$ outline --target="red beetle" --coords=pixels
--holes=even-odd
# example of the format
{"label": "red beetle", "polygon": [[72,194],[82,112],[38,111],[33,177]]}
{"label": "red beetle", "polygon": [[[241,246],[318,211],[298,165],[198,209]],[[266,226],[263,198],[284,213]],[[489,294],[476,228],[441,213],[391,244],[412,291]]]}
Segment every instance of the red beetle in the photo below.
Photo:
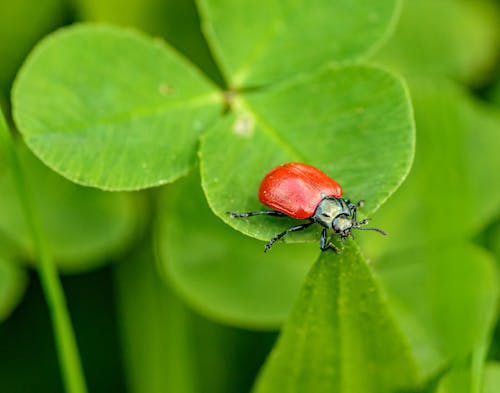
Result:
{"label": "red beetle", "polygon": [[380,229],[374,228],[360,227],[368,222],[368,218],[358,222],[356,216],[357,209],[363,205],[363,201],[353,204],[347,199],[342,198],[342,188],[337,182],[315,167],[301,163],[288,163],[276,167],[264,176],[259,189],[259,198],[262,203],[275,210],[240,213],[228,212],[231,216],[240,218],[258,215],[269,215],[282,217],[287,216],[298,219],[307,219],[308,222],[294,226],[274,236],[265,246],[265,251],[269,250],[275,242],[291,232],[303,230],[316,222],[323,227],[320,239],[320,249],[324,251],[330,249],[339,252],[333,243],[328,241],[327,230],[331,229],[343,239],[350,235],[353,228],[363,230],[373,230],[385,235],[386,233]]}

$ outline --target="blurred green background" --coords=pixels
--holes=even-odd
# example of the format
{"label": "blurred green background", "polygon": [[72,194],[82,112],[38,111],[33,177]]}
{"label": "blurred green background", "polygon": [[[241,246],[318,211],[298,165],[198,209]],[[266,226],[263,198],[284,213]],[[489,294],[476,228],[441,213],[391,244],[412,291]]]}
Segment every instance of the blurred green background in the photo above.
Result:
{"label": "blurred green background", "polygon": [[[245,237],[214,218],[203,197],[196,174],[171,185],[136,194],[110,194],[74,185],[47,169],[19,142],[19,153],[33,188],[47,190],[36,195],[37,204],[47,227],[47,236],[54,247],[78,341],[90,392],[247,392],[274,342],[306,273],[318,252],[316,244],[293,244],[275,248],[271,255],[261,255],[261,242]],[[500,257],[500,1],[491,0],[405,0],[392,36],[369,60],[405,77],[414,107],[417,130],[417,143],[414,167],[403,185],[374,216],[374,222],[390,234],[390,241],[373,236],[361,236],[362,247],[380,277],[403,330],[407,334],[425,372],[436,376],[436,383],[426,391],[466,392],[470,377],[464,370],[484,352],[487,360],[484,393],[500,392],[500,326],[497,322],[498,264]],[[136,28],[167,40],[218,84],[224,83],[200,30],[200,20],[193,0],[20,0],[16,2],[0,0],[0,103],[6,114],[10,113],[9,95],[13,80],[26,55],[41,38],[59,27],[82,21],[103,21]],[[63,392],[48,313],[37,274],[32,271],[33,251],[8,172],[0,160],[0,392]],[[198,242],[224,245],[206,252],[182,244],[184,236],[193,236]],[[199,231],[182,220],[194,210],[204,226]],[[240,268],[232,270],[232,262],[244,258],[245,279]],[[268,301],[254,297],[260,282]],[[284,278],[282,264],[295,263]],[[208,264],[201,267],[196,263],[205,258]],[[225,281],[213,286],[221,276]],[[182,196],[194,195],[188,202]]]}

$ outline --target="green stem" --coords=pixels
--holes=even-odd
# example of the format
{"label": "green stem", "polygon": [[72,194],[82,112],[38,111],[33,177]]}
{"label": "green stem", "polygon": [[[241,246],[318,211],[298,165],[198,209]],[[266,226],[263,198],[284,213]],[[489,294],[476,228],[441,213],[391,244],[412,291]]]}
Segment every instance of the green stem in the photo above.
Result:
{"label": "green stem", "polygon": [[482,390],[482,379],[485,362],[486,357],[488,348],[488,345],[486,341],[482,341],[472,352],[471,365],[471,393],[480,393]]}
{"label": "green stem", "polygon": [[4,156],[12,172],[12,176],[15,182],[24,214],[30,231],[38,261],[38,270],[41,282],[50,313],[52,321],[59,360],[61,365],[63,381],[68,393],[83,393],[87,392],[85,381],[75,337],[66,303],[63,289],[53,257],[43,236],[42,226],[33,200],[33,196],[25,180],[21,166],[9,131],[3,114],[0,109],[0,146],[3,150]]}

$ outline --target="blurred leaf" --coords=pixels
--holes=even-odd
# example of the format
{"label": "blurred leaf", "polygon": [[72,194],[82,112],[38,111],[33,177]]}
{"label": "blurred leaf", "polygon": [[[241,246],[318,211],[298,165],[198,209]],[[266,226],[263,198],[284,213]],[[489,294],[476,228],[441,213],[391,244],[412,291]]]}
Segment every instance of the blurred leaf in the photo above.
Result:
{"label": "blurred leaf", "polygon": [[497,79],[492,88],[492,96],[493,100],[497,107],[500,107],[500,79],[498,75],[497,74]]}
{"label": "blurred leaf", "polygon": [[339,256],[329,253],[323,253],[310,272],[295,304],[292,312],[282,331],[277,343],[266,363],[257,382],[255,392],[261,393],[268,392],[310,392],[387,393],[415,387],[419,378],[415,362],[407,342],[396,325],[387,306],[386,300],[370,268],[357,249],[351,245]]}
{"label": "blurred leaf", "polygon": [[[56,350],[54,346],[53,333],[42,288],[35,274],[31,274],[30,280],[23,295],[22,301],[5,322],[0,323],[0,392],[13,393],[35,392],[44,393],[65,393],[58,365]],[[93,393],[97,393],[94,389]]]}
{"label": "blurred leaf", "polygon": [[202,393],[234,393],[249,392],[258,372],[270,350],[276,338],[276,332],[263,332],[249,331],[217,324],[194,315],[192,326],[194,335],[193,339],[196,349],[199,381],[203,381],[200,388]]}
{"label": "blurred leaf", "polygon": [[114,267],[118,301],[118,307],[128,387],[131,392],[143,393],[170,392],[188,393],[198,391],[198,386],[194,361],[194,348],[190,336],[187,310],[166,288],[164,284],[159,280],[153,267],[153,256],[145,250]]}
{"label": "blurred leaf", "polygon": [[417,130],[417,149],[414,166],[407,180],[390,201],[381,208],[377,215],[377,224],[388,232],[391,240],[387,242],[372,236],[362,238],[375,255],[389,249],[393,252],[431,243],[435,244],[453,239],[469,239],[485,228],[492,219],[500,215],[500,172],[493,168],[500,168],[500,156],[497,151],[500,144],[500,113],[474,100],[460,88],[451,82],[418,78],[412,79],[410,85],[415,107]]}
{"label": "blurred leaf", "polygon": [[492,225],[491,229],[488,234],[487,242],[487,246],[489,247],[496,257],[497,258],[497,262],[500,262],[500,219]]}
{"label": "blurred leaf", "polygon": [[114,267],[119,307],[120,322],[130,392],[147,393],[173,392],[180,393],[196,392],[203,393],[236,393],[248,391],[251,382],[269,347],[274,335],[252,333],[224,327],[202,319],[185,306],[159,278],[154,268],[152,253],[143,250],[143,252]]}
{"label": "blurred leaf", "polygon": [[24,293],[27,283],[27,277],[23,269],[16,265],[7,261],[0,257],[0,323],[9,316],[12,310],[16,307]]}
{"label": "blurred leaf", "polygon": [[500,362],[491,362],[486,365],[484,377],[484,385],[482,393],[497,393],[500,389]]}
{"label": "blurred leaf", "polygon": [[[487,247],[493,254],[496,260],[496,265],[497,273],[500,277],[500,220],[497,220],[488,230],[485,234],[485,242]],[[492,336],[493,336],[490,344],[489,351],[488,355],[490,359],[500,360],[500,309],[499,307],[496,323]]]}
{"label": "blurred leaf", "polygon": [[[485,364],[485,358],[475,359],[474,353],[473,355],[454,363],[451,369],[442,377],[435,393],[474,393],[489,392],[487,385],[493,386],[491,379],[487,372],[488,368]],[[497,384],[497,389],[491,391],[497,392],[500,385]]]}
{"label": "blurred leaf", "polygon": [[[96,190],[77,186],[52,172],[38,161],[24,146],[19,144],[18,152],[27,180],[34,191],[33,196],[43,224],[46,238],[60,268],[67,272],[78,272],[88,270],[106,262],[106,258],[122,250],[137,229],[137,215],[134,211],[136,206],[131,195],[106,193]],[[24,257],[34,258],[34,247],[9,170],[0,163],[0,234],[11,242]]]}
{"label": "blurred leaf", "polygon": [[480,393],[476,390],[473,390],[471,381],[470,366],[470,362],[468,358],[466,361],[463,361],[457,364],[447,373],[444,376],[440,381],[436,390],[436,393]]}
{"label": "blurred leaf", "polygon": [[202,18],[205,35],[223,73],[230,86],[235,88],[259,86],[305,72],[309,72],[332,61],[341,62],[359,59],[378,46],[387,34],[391,24],[397,0],[382,0],[338,1],[316,0],[305,3],[292,1],[265,1],[199,0],[198,4]]}
{"label": "blurred leaf", "polygon": [[406,75],[448,76],[460,79],[470,83],[481,83],[493,70],[496,63],[499,59],[498,48],[500,44],[500,15],[490,1],[432,0],[406,0],[396,29],[390,40],[377,54],[377,58],[387,64],[394,66]]}
{"label": "blurred leaf", "polygon": [[164,37],[170,43],[189,58],[209,75],[215,81],[222,84],[222,79],[212,58],[207,45],[200,29],[200,22],[194,0],[71,0],[75,7],[79,19],[89,21],[110,22],[123,25],[136,27],[150,34]]}
{"label": "blurred leaf", "polygon": [[104,26],[81,25],[57,31],[41,42],[28,58],[16,80],[13,96],[15,120],[29,147],[50,167],[75,182],[110,190],[133,190],[170,182],[187,173],[195,161],[198,135],[218,113],[219,96],[212,85],[184,60],[164,44],[132,31]]}
{"label": "blurred leaf", "polygon": [[[406,91],[399,80],[380,69],[363,66],[350,66],[337,68],[329,68],[313,76],[303,77],[264,92],[245,95],[236,114],[228,116],[203,135],[201,145],[201,168],[203,187],[210,206],[226,223],[251,236],[265,241],[292,224],[290,219],[271,217],[255,217],[243,220],[231,218],[226,211],[250,211],[263,209],[257,197],[259,184],[262,178],[273,166],[289,161],[301,161],[315,165],[337,180],[343,187],[345,196],[356,201],[363,198],[366,202],[365,212],[373,212],[389,197],[405,178],[412,162],[414,147],[414,128],[410,104]],[[296,233],[286,239],[318,240],[318,233],[314,230]]]}
{"label": "blurred leaf", "polygon": [[0,1],[0,96],[3,92],[7,96],[9,87],[21,62],[31,48],[39,38],[63,22],[65,8],[65,4],[64,0],[24,0],[15,2],[7,1]]}
{"label": "blurred leaf", "polygon": [[278,327],[286,317],[310,265],[319,249],[317,245],[276,245],[271,252],[264,254],[264,243],[244,237],[221,222],[208,207],[201,192],[198,176],[191,176],[167,188],[162,195],[160,201],[159,233],[157,239],[161,261],[168,280],[187,302],[203,314],[220,321],[243,327],[266,329]]}
{"label": "blurred leaf", "polygon": [[453,243],[447,242],[434,247],[425,247],[387,255],[376,262],[377,270],[387,291],[390,304],[403,331],[409,339],[413,352],[424,375],[428,376],[434,373],[448,362],[464,358],[489,335],[496,316],[499,290],[498,276],[491,256],[480,248],[464,243]]}
{"label": "blurred leaf", "polygon": [[58,269],[48,242],[45,239],[42,221],[35,201],[34,192],[25,175],[22,163],[18,155],[15,141],[7,125],[2,112],[0,110],[0,140],[1,156],[11,172],[11,176],[15,185],[15,189],[28,230],[29,236],[33,243],[33,250],[34,258],[37,262],[39,277],[50,314],[63,385],[68,392],[75,393],[87,393],[86,383],[80,358],[78,348],[61,281],[58,275]]}

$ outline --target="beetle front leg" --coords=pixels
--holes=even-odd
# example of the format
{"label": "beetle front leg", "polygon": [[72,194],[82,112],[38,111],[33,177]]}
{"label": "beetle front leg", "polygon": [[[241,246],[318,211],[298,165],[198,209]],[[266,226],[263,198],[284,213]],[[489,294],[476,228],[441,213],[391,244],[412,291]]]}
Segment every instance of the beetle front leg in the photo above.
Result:
{"label": "beetle front leg", "polygon": [[356,222],[357,218],[357,209],[364,206],[364,201],[362,200],[361,199],[358,203],[354,204],[350,203],[349,201],[348,206],[352,211],[352,216],[353,222]]}
{"label": "beetle front leg", "polygon": [[320,247],[321,251],[325,251],[329,249],[332,249],[336,254],[340,254],[339,250],[332,242],[328,242],[327,229],[328,228],[323,228],[320,239]]}
{"label": "beetle front leg", "polygon": [[308,222],[310,223],[303,224],[296,226],[290,228],[280,233],[275,236],[265,245],[265,249],[264,252],[266,252],[272,247],[274,243],[282,238],[286,235],[291,232],[299,231],[307,228],[315,222],[313,221]]}
{"label": "beetle front leg", "polygon": [[350,199],[343,198],[343,200],[350,209],[356,209],[364,206],[364,200],[360,200],[359,202],[355,204],[350,201]]}

